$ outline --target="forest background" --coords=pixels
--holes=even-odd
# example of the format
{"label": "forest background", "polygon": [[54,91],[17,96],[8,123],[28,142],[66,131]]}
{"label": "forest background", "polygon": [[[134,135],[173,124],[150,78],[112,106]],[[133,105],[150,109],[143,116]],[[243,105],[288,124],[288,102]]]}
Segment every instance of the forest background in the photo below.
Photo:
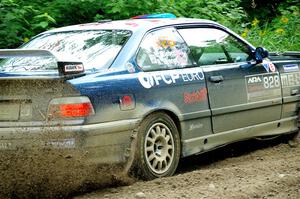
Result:
{"label": "forest background", "polygon": [[127,19],[133,16],[154,13],[173,13],[178,17],[201,18],[213,20],[218,22],[228,27],[236,32],[256,46],[262,46],[273,52],[294,51],[300,51],[300,4],[299,0],[176,0],[76,0],[0,0],[0,48],[15,48],[27,41],[33,36],[43,31],[58,27],[70,25],[98,21],[104,19]]}

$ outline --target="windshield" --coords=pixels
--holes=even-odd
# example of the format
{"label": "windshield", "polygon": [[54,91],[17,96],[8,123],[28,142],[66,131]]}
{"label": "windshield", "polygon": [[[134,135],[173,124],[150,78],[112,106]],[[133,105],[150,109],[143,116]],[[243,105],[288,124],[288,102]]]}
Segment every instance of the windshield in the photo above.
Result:
{"label": "windshield", "polygon": [[[21,47],[21,49],[39,49],[48,50],[59,56],[64,58],[68,61],[81,61],[84,65],[85,69],[101,69],[108,68],[112,63],[132,33],[127,30],[85,30],[83,31],[59,32],[40,35]],[[53,63],[53,59],[45,57],[19,57],[17,58],[11,58],[5,59],[0,62],[0,70],[9,72],[26,71],[40,71],[57,69],[57,64]]]}

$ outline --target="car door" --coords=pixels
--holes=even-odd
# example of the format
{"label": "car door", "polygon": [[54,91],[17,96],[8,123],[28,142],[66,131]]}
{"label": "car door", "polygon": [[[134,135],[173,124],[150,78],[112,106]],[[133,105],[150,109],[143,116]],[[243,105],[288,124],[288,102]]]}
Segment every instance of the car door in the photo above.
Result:
{"label": "car door", "polygon": [[251,48],[246,44],[229,33],[221,29],[212,27],[197,27],[199,28],[180,29],[179,31],[190,47],[199,67],[203,68],[204,73],[206,77],[209,98],[209,102],[212,113],[212,123],[214,133],[223,132],[264,123],[280,119],[282,104],[281,88],[279,74],[275,67],[271,62],[266,60],[261,64],[250,66],[249,62],[252,58]]}
{"label": "car door", "polygon": [[[198,67],[191,59],[188,47],[182,38],[174,28],[169,27],[154,30],[145,35],[141,43],[136,56],[136,60],[137,64],[141,70],[138,74],[138,78],[139,84],[143,87],[143,91],[137,97],[137,101],[143,101],[143,111],[152,110],[169,110],[174,113],[179,118],[182,135],[181,136],[182,141],[200,137],[212,133],[209,104],[207,94],[207,88],[204,75],[202,68]],[[191,149],[185,149],[185,144],[182,150],[192,153]]]}

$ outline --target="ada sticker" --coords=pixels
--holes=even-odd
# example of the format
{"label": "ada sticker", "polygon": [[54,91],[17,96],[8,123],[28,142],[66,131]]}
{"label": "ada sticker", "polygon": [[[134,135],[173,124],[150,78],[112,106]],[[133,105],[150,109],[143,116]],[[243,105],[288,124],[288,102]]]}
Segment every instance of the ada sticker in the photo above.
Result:
{"label": "ada sticker", "polygon": [[278,73],[264,73],[266,74],[262,74],[246,76],[245,77],[247,96],[248,101],[259,101],[263,100],[276,98],[281,96],[281,89],[280,78]]}
{"label": "ada sticker", "polygon": [[247,90],[249,92],[268,89],[275,89],[280,88],[280,82],[279,75],[277,74],[272,73],[268,74],[263,74],[252,76],[246,76]]}
{"label": "ada sticker", "polygon": [[283,68],[285,72],[288,72],[299,71],[299,69],[298,64],[289,64],[287,65],[283,65]]}

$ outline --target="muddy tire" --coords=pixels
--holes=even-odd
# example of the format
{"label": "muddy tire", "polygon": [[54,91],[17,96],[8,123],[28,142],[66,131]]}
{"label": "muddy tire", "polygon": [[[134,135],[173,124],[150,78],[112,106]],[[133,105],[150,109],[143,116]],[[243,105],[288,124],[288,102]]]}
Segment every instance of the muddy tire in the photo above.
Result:
{"label": "muddy tire", "polygon": [[134,163],[132,171],[133,175],[138,178],[146,180],[150,180],[161,177],[169,176],[173,175],[176,170],[180,157],[180,139],[179,135],[178,130],[173,120],[167,115],[163,113],[156,113],[151,115],[150,115],[142,121],[136,139],[136,148],[134,158]]}

